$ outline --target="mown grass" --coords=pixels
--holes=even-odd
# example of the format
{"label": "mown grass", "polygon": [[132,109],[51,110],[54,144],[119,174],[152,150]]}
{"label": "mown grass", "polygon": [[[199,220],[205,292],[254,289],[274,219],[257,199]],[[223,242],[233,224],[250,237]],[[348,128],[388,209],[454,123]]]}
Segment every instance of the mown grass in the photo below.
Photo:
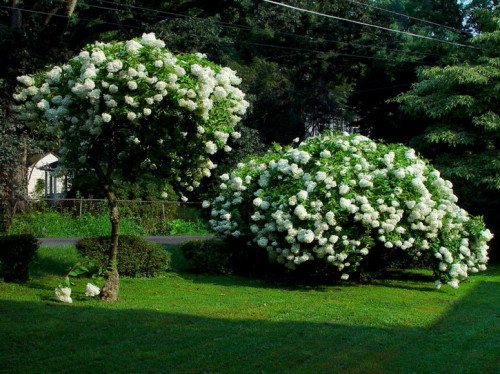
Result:
{"label": "mown grass", "polygon": [[[24,285],[0,283],[0,373],[312,373],[499,373],[498,358],[500,336],[498,318],[499,313],[500,269],[496,267],[475,276],[456,290],[446,287],[439,291],[434,290],[426,271],[396,272],[374,284],[343,283],[336,285],[310,286],[232,276],[210,276],[176,272],[154,279],[121,279],[121,300],[113,305],[84,297],[85,279],[81,279],[73,290],[74,303],[70,305],[56,303],[53,299],[53,289],[66,268],[79,258],[74,247],[44,247],[33,267],[33,279]],[[187,266],[176,247],[169,246],[177,271]]]}

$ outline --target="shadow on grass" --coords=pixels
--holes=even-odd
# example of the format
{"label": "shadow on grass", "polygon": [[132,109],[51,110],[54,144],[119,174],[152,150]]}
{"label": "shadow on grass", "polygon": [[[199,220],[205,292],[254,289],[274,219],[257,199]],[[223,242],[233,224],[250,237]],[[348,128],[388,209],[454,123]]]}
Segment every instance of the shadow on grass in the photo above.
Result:
{"label": "shadow on grass", "polygon": [[0,301],[0,373],[100,373],[104,372],[123,373],[348,373],[497,373],[500,368],[497,363],[500,337],[498,320],[499,308],[497,299],[500,289],[500,283],[482,282],[431,326],[418,328],[354,326],[326,322],[227,319],[149,310],[120,309],[120,304],[103,305],[91,300],[83,307],[63,305],[52,302],[34,302]]}
{"label": "shadow on grass", "polygon": [[173,271],[185,271],[189,270],[191,266],[188,260],[184,256],[181,250],[179,245],[167,244],[160,244],[171,256],[171,267]]}
{"label": "shadow on grass", "polygon": [[[179,245],[173,245],[163,244],[164,249],[171,254],[171,265],[172,271],[177,272],[181,277],[194,283],[206,283],[227,286],[241,286],[244,282],[245,286],[269,289],[302,290],[331,291],[333,287],[341,285],[343,287],[358,287],[360,282],[343,282],[335,278],[321,277],[306,277],[307,272],[297,279],[295,275],[286,273],[281,265],[277,265],[272,271],[273,275],[254,275],[250,277],[237,275],[226,276],[201,274],[192,271],[192,266],[189,261],[184,257]],[[433,285],[433,278],[431,274],[426,274],[416,271],[407,271],[396,269],[389,269],[391,270],[369,274],[369,281],[360,283],[367,283],[371,285],[412,290],[425,291],[433,292],[435,289]],[[391,281],[404,281],[405,284],[398,284]],[[426,282],[429,284],[423,286],[418,282]],[[411,282],[415,283],[414,287]]]}
{"label": "shadow on grass", "polygon": [[30,267],[30,274],[34,277],[41,277],[47,275],[58,275],[62,276],[67,273],[68,269],[75,263],[66,260],[60,259],[62,260],[45,257],[36,259],[34,263]]}
{"label": "shadow on grass", "polygon": [[83,258],[79,254],[74,246],[60,246],[56,247],[46,247],[40,248],[32,264],[30,264],[30,273],[32,277],[39,277],[47,275],[58,275],[62,276],[67,273],[68,269]]}
{"label": "shadow on grass", "polygon": [[403,289],[415,291],[434,292],[435,288],[433,284],[434,279],[431,274],[418,273],[413,271],[395,270],[392,270],[381,273],[373,274],[371,278],[366,278],[362,281],[353,280],[351,281],[344,281],[334,278],[297,278],[292,274],[287,274],[281,273],[270,275],[251,276],[251,277],[235,275],[224,276],[216,275],[199,274],[186,271],[182,271],[177,273],[181,277],[194,283],[205,283],[226,286],[240,286],[253,287],[267,289],[276,289],[300,291],[314,290],[316,292],[320,292],[336,290],[341,291],[343,287],[358,287],[368,284],[372,286],[376,286]]}

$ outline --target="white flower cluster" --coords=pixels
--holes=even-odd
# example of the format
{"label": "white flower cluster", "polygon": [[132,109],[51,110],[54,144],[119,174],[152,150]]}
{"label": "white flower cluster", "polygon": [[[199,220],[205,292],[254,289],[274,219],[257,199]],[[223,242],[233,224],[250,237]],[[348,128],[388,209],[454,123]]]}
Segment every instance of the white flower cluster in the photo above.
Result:
{"label": "white flower cluster", "polygon": [[100,288],[90,283],[88,283],[87,282],[85,295],[89,297],[94,297],[99,295],[100,293]]}
{"label": "white flower cluster", "polygon": [[240,165],[229,175],[223,174],[220,195],[212,202],[205,202],[203,207],[211,207],[211,225],[221,236],[242,236],[251,238],[256,245],[265,248],[273,259],[292,269],[304,262],[314,260],[325,261],[338,269],[344,280],[375,247],[376,242],[387,248],[397,248],[416,260],[426,258],[425,254],[432,253],[432,265],[439,285],[444,281],[454,288],[471,273],[486,269],[488,242],[492,236],[480,218],[473,218],[457,206],[451,183],[442,179],[439,172],[417,157],[414,151],[403,146],[378,144],[363,136],[330,134],[306,140],[296,149],[283,149]]}
{"label": "white flower cluster", "polygon": [[71,292],[71,288],[67,287],[56,287],[54,293],[55,291],[55,296],[56,300],[61,302],[68,303],[72,303]]}
{"label": "white flower cluster", "polygon": [[[127,168],[126,156],[136,155],[142,167],[155,171],[162,165],[171,169],[167,173],[183,179],[179,184],[186,189],[195,187],[196,182],[216,166],[209,158],[219,150],[230,151],[231,147],[227,143],[231,134],[236,140],[240,135],[233,128],[249,107],[242,91],[237,87],[241,81],[233,70],[210,63],[203,54],[189,54],[175,55],[164,48],[166,44],[151,33],[127,42],[99,43],[88,46],[78,55],[65,64],[30,76],[24,76],[17,78],[21,85],[13,97],[21,103],[17,108],[21,118],[37,125],[46,123],[48,132],[60,136],[62,145],[60,153],[71,164],[85,164],[94,149],[99,148],[99,153],[112,152],[112,147],[120,149],[119,159],[123,160],[123,166]],[[159,146],[165,151],[153,161],[146,153]]]}

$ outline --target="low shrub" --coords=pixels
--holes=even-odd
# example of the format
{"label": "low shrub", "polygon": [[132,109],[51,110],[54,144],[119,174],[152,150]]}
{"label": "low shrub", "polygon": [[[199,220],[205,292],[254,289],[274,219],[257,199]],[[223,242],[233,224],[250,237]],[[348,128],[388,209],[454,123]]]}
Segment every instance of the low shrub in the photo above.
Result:
{"label": "low shrub", "polygon": [[193,271],[201,273],[218,274],[227,274],[231,272],[230,260],[231,252],[227,244],[222,241],[214,239],[198,239],[183,243],[180,247],[184,255],[191,263]]}
{"label": "low shrub", "polygon": [[[170,268],[170,254],[164,250],[161,246],[147,241],[140,237],[123,235],[119,237],[118,264],[118,271],[122,276],[135,277],[154,277],[159,275]],[[83,256],[95,261],[96,265],[102,269],[106,268],[108,260],[108,252],[110,237],[103,237],[81,239],[76,245],[78,252]]]}
{"label": "low shrub", "polygon": [[29,278],[29,266],[34,258],[39,247],[39,243],[35,237],[31,235],[9,235],[9,236],[0,236],[0,254],[1,274],[6,282],[26,282]]}
{"label": "low shrub", "polygon": [[210,229],[208,223],[200,219],[192,220],[191,221],[179,219],[175,219],[167,223],[170,228],[169,235],[212,235],[213,233]]}

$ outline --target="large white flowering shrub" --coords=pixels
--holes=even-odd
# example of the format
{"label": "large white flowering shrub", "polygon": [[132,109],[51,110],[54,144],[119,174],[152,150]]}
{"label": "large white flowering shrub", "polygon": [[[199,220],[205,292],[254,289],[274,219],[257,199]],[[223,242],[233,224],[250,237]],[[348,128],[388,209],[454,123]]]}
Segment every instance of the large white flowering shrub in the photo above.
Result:
{"label": "large white flowering shrub", "polygon": [[443,281],[454,288],[471,273],[486,269],[488,242],[493,235],[485,228],[481,218],[473,218],[456,204],[457,198],[453,193],[451,183],[442,179],[439,172],[415,154],[414,150],[395,144],[390,145],[378,144],[363,136],[330,134],[321,137],[309,138],[296,148],[277,148],[266,155],[240,164],[232,173],[221,175],[220,195],[212,202],[204,202],[205,207],[211,206],[211,225],[221,236],[248,237],[257,245],[267,250],[270,257],[292,269],[306,261],[323,261],[338,269],[342,279],[347,279],[350,272],[355,271],[371,250],[402,250],[416,259],[430,254],[438,288]]}
{"label": "large white flowering shrub", "polygon": [[239,137],[234,127],[246,110],[248,105],[241,90],[237,87],[240,81],[233,70],[211,63],[201,54],[186,54],[174,55],[166,49],[163,41],[156,39],[154,34],[145,34],[140,38],[124,42],[96,43],[85,47],[81,53],[61,66],[57,66],[30,76],[22,76],[17,79],[22,85],[14,96],[21,104],[17,107],[22,119],[30,121],[38,126],[42,123],[48,124],[48,131],[60,137],[62,146],[60,152],[65,165],[78,168],[93,166],[97,160],[114,182],[133,180],[136,175],[146,171],[170,176],[173,183],[188,191],[198,186],[200,178],[210,175],[210,170],[217,166],[210,160],[218,150],[231,151],[230,145],[226,144],[230,136]]}

